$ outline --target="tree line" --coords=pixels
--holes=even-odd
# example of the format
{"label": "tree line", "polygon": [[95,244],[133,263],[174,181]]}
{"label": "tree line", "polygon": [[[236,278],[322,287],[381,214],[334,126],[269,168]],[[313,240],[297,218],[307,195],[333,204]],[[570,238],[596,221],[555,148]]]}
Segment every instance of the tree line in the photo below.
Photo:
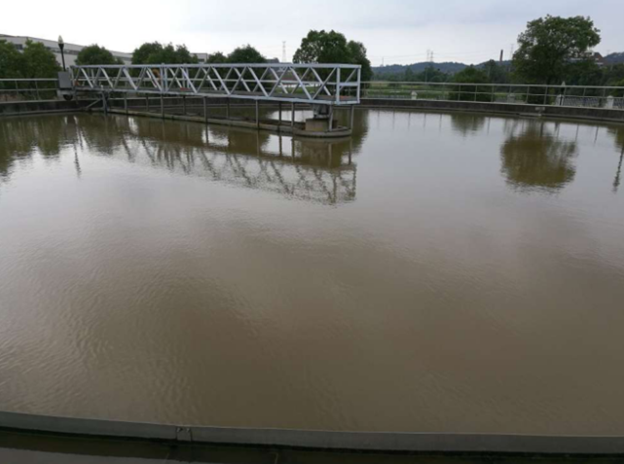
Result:
{"label": "tree line", "polygon": [[[303,40],[292,58],[295,63],[329,63],[358,64],[362,66],[362,80],[366,81],[372,79],[372,69],[365,46],[360,42],[349,40],[342,34],[335,31],[311,30]],[[133,51],[132,64],[181,64],[186,63],[190,64],[199,63],[199,59],[195,55],[191,54],[185,45],[162,44],[157,42],[143,44]],[[203,62],[211,64],[267,63],[268,59],[253,46],[248,44],[236,48],[230,53],[216,52],[208,55]],[[76,61],[78,65],[101,64],[117,64],[118,60],[106,49],[97,45],[92,45],[83,49],[79,54]]]}
{"label": "tree line", "polygon": [[0,79],[41,78],[55,78],[61,69],[54,54],[41,43],[28,40],[25,45],[22,52],[18,51],[14,45],[4,40],[0,40]]}
{"label": "tree line", "polygon": [[582,16],[567,18],[549,16],[529,22],[526,29],[518,37],[519,48],[514,54],[511,62],[503,63],[492,60],[477,66],[470,66],[454,74],[442,72],[431,63],[423,72],[416,73],[409,68],[402,73],[384,75],[381,79],[392,81],[425,82],[487,83],[500,84],[508,83],[557,85],[561,84],[585,86],[624,86],[624,64],[608,65],[602,64],[592,51],[601,41],[600,30],[596,28],[591,18]]}
{"label": "tree line", "polygon": [[[294,63],[329,63],[360,64],[362,68],[362,80],[371,80],[372,70],[365,46],[362,43],[347,39],[344,35],[336,31],[312,30],[302,41],[293,58]],[[29,41],[21,54],[12,43],[0,40],[0,78],[18,78],[55,77],[60,68],[53,53],[40,43]],[[201,62],[197,56],[191,53],[185,45],[162,44],[156,41],[143,44],[134,50],[132,56],[132,64],[193,64]],[[265,63],[269,60],[250,44],[238,47],[228,54],[221,52],[211,53],[203,63]],[[85,47],[77,54],[76,65],[113,65],[122,64],[121,60],[115,57],[112,52],[96,43]]]}
{"label": "tree line", "polygon": [[[510,63],[500,63],[492,60],[481,65],[468,67],[456,74],[444,73],[431,64],[424,71],[417,73],[408,68],[404,73],[382,77],[394,81],[437,82],[549,84],[586,85],[624,85],[624,64],[605,66],[598,63],[591,50],[601,42],[600,32],[590,18],[581,16],[568,18],[547,16],[530,22],[518,38],[519,47]],[[337,31],[311,30],[303,39],[293,58],[294,63],[335,63],[358,64],[362,66],[362,81],[369,81],[374,77],[366,48],[361,42],[350,40]],[[0,78],[36,78],[55,77],[60,68],[53,53],[42,44],[28,40],[21,54],[11,43],[0,40]],[[148,42],[135,49],[132,55],[132,64],[197,64],[200,60],[183,45],[164,44],[157,42]],[[205,63],[267,63],[267,58],[250,44],[236,48],[229,54],[218,52],[208,55]],[[75,62],[80,65],[112,65],[122,63],[110,51],[99,45],[95,44],[82,48]]]}

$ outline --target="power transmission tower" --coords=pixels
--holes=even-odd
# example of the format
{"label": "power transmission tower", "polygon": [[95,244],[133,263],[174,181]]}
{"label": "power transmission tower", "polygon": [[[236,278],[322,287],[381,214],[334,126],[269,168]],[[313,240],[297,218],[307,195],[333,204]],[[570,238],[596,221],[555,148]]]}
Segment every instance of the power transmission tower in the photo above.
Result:
{"label": "power transmission tower", "polygon": [[282,63],[284,63],[287,61],[286,54],[286,41],[283,41],[282,46]]}

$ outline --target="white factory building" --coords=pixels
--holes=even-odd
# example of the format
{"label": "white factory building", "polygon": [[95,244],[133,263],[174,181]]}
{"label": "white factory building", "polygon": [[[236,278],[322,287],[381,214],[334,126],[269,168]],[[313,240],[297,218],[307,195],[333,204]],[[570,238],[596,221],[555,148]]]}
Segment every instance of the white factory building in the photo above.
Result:
{"label": "white factory building", "polygon": [[[62,64],[61,53],[58,45],[58,41],[42,39],[33,37],[17,36],[12,36],[0,34],[0,40],[4,40],[15,45],[18,50],[22,50],[28,40],[35,42],[39,42],[45,45],[48,49],[54,53],[59,64]],[[70,66],[74,65],[78,54],[85,46],[65,42],[64,50],[65,62],[66,66]],[[131,64],[132,54],[114,51],[110,51],[115,57],[120,59],[126,64]]]}

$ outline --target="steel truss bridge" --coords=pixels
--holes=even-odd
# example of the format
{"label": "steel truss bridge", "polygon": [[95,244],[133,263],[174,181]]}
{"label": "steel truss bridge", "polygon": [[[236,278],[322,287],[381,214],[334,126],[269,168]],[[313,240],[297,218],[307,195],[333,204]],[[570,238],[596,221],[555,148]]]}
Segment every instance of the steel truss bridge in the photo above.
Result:
{"label": "steel truss bridge", "polygon": [[75,66],[70,69],[73,86],[76,91],[105,93],[155,94],[165,96],[220,97],[264,101],[300,103],[335,106],[360,104],[361,65],[339,64],[193,64],[163,65],[105,65]]}

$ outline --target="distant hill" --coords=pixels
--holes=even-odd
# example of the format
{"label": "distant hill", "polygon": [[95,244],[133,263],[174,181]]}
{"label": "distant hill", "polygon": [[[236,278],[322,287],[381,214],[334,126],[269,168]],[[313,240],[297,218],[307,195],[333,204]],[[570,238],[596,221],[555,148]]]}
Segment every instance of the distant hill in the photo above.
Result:
{"label": "distant hill", "polygon": [[[374,79],[381,80],[385,77],[393,75],[402,74],[409,68],[415,73],[423,72],[427,67],[432,66],[436,69],[452,75],[463,70],[470,65],[457,62],[444,62],[440,63],[422,62],[406,65],[390,65],[379,67],[373,67]],[[604,57],[605,63],[610,65],[617,64],[624,64],[624,51],[617,53],[612,53]],[[511,61],[504,61],[502,65],[510,65]],[[480,68],[486,64],[482,63],[475,66]]]}
{"label": "distant hill", "polygon": [[466,64],[455,62],[443,62],[439,63],[423,62],[406,65],[391,65],[380,67],[373,67],[373,71],[376,78],[379,78],[384,75],[389,75],[403,73],[409,68],[415,73],[418,73],[423,71],[431,65],[435,68],[445,73],[454,74],[466,68]]}
{"label": "distant hill", "polygon": [[604,57],[605,62],[608,64],[624,64],[624,52],[619,52],[621,53],[612,53]]}

